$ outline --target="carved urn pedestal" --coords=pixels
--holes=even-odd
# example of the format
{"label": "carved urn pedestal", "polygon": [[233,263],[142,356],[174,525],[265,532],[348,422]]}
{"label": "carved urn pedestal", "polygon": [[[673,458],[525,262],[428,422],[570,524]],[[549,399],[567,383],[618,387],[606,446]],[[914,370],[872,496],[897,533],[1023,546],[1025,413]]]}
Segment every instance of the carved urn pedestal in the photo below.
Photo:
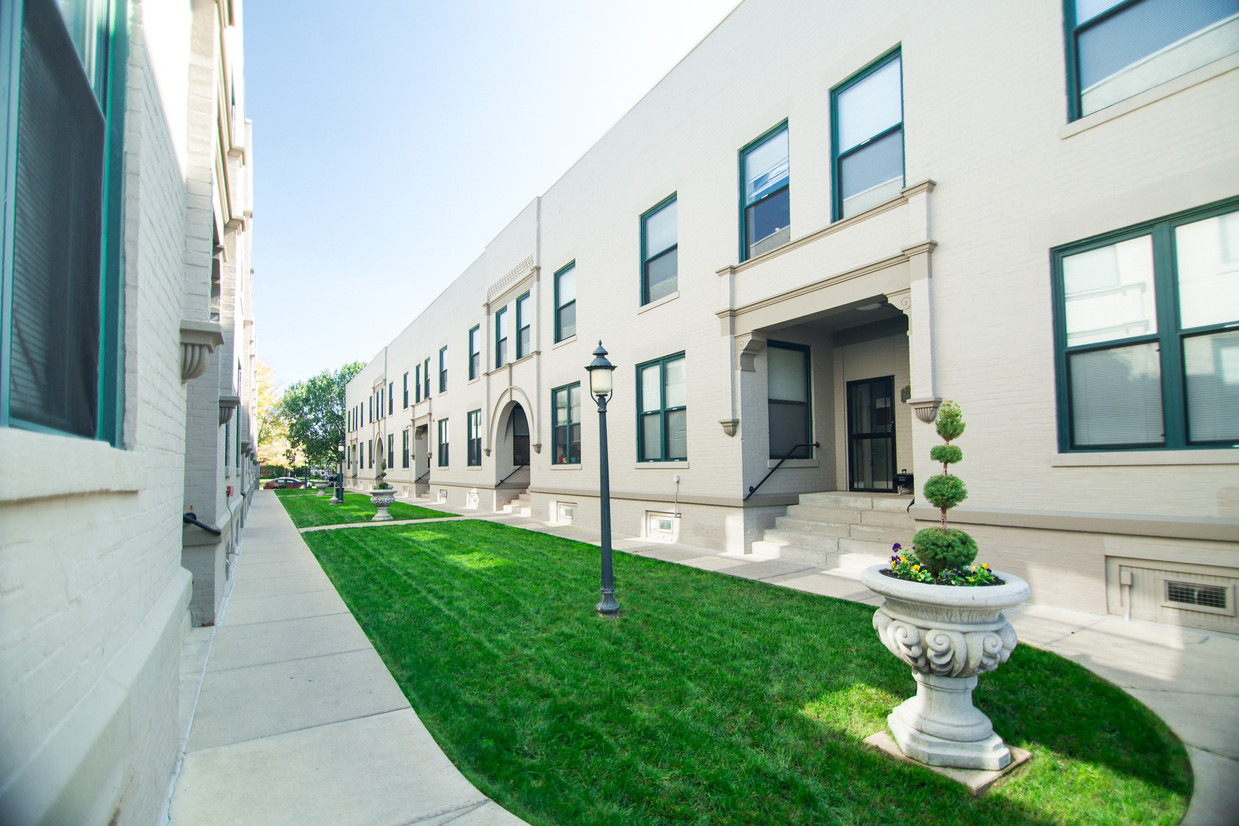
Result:
{"label": "carved urn pedestal", "polygon": [[371,502],[376,506],[377,510],[376,514],[371,521],[391,521],[393,518],[388,511],[389,506],[394,503],[396,492],[394,488],[388,488],[384,489],[374,488],[369,491]]}
{"label": "carved urn pedestal", "polygon": [[1016,576],[995,571],[1003,585],[959,587],[905,581],[884,575],[884,564],[867,568],[860,577],[863,584],[886,599],[873,618],[874,627],[886,648],[912,668],[918,692],[899,706],[887,717],[889,732],[905,756],[931,766],[999,771],[1012,762],[1011,753],[986,716],[972,704],[972,695],[979,675],[991,671],[1007,660],[1017,643],[1016,633],[1002,612],[1029,599],[1029,584]]}

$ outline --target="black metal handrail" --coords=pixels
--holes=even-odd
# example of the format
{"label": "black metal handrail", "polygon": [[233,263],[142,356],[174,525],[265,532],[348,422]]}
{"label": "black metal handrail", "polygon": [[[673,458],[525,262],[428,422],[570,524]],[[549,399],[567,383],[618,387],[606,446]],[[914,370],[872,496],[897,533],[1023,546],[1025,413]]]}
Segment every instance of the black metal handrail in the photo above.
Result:
{"label": "black metal handrail", "polygon": [[415,480],[415,484],[419,483],[430,475],[432,469],[428,469],[427,471]]}
{"label": "black metal handrail", "polygon": [[794,453],[805,447],[820,448],[821,446],[818,441],[813,443],[796,445],[776,464],[756,486],[750,486],[747,495],[744,496],[743,501],[747,501],[764,482],[780,468],[784,462],[791,458]]}
{"label": "black metal handrail", "polygon": [[527,466],[527,464],[522,464],[517,467],[496,485],[496,487],[502,486],[505,482],[513,476],[519,471]]}

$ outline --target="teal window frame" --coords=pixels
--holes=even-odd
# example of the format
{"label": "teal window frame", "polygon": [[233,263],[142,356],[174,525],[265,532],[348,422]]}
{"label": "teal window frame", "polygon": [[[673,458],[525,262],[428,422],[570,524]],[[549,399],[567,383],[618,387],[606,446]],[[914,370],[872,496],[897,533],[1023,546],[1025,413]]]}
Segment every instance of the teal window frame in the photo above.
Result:
{"label": "teal window frame", "polygon": [[388,402],[388,415],[394,415],[394,382],[389,383],[387,400]]}
{"label": "teal window frame", "polygon": [[407,370],[403,374],[403,408],[406,409],[409,407],[409,393],[408,382],[409,374]]}
{"label": "teal window frame", "polygon": [[394,455],[394,433],[387,433],[387,453],[385,457],[385,463],[388,468],[392,467],[392,458]]}
{"label": "teal window frame", "polygon": [[419,403],[423,400],[422,389],[421,367],[420,363],[415,365],[414,378],[415,403]]}
{"label": "teal window frame", "polygon": [[[750,253],[751,247],[766,239],[763,237],[750,244],[748,239],[751,226],[754,222],[750,213],[762,206],[774,203],[776,198],[787,197],[788,227],[790,231],[790,133],[789,120],[785,119],[746,145],[739,151],[739,198],[740,212],[739,253],[741,262],[746,261],[755,256]],[[750,200],[746,191],[748,176],[748,159],[757,150],[780,134],[787,132],[788,148],[788,171],[783,184]]]}
{"label": "teal window frame", "polygon": [[[904,86],[901,48],[896,46],[836,86],[831,91],[831,129],[832,151],[832,220],[837,221],[850,216],[844,214],[844,164],[850,159],[859,156],[882,140],[899,136],[901,164],[900,189],[906,186],[906,150],[904,134]],[[845,148],[841,146],[839,100],[841,96],[895,61],[899,61],[899,97],[900,115],[898,123],[886,126],[858,143]],[[856,214],[877,205],[873,205],[858,210]]]}
{"label": "teal window frame", "polygon": [[476,409],[467,413],[467,467],[480,467],[482,463],[481,438],[480,430],[481,424],[481,409]]}
{"label": "teal window frame", "polygon": [[[1106,27],[1122,27],[1143,22],[1151,28],[1163,32],[1168,31],[1164,21],[1150,18],[1140,21],[1140,16],[1149,14],[1159,2],[1185,23],[1193,10],[1182,0],[1124,0],[1078,23],[1077,0],[1063,0],[1063,21],[1066,56],[1066,77],[1068,108],[1068,120],[1074,121],[1093,113],[1084,111],[1081,48],[1081,39]],[[1207,20],[1198,11],[1195,22],[1200,26],[1168,44],[1146,43],[1150,51],[1132,56],[1132,61],[1104,77],[1101,81],[1117,76],[1171,46],[1197,34],[1229,16]],[[1180,74],[1156,75],[1149,78],[1150,84],[1127,96],[1093,110],[1102,111],[1109,106],[1173,79]],[[1129,29],[1117,33],[1116,41],[1138,47],[1147,39],[1138,37]],[[1215,57],[1199,64],[1179,63],[1187,72],[1212,62]],[[1195,4],[1201,7],[1210,6],[1216,9],[1227,5],[1226,0]],[[1115,54],[1112,50],[1102,50],[1102,54]]]}
{"label": "teal window frame", "polygon": [[[1230,199],[1096,236],[1053,249],[1051,255],[1059,450],[1065,453],[1217,449],[1239,447],[1237,440],[1191,440],[1189,432],[1189,404],[1184,344],[1192,338],[1229,332],[1239,327],[1239,317],[1220,322],[1185,328],[1180,325],[1179,287],[1175,243],[1175,228],[1219,216],[1239,212],[1239,199]],[[1159,371],[1163,431],[1161,443],[1078,444],[1074,430],[1071,367],[1072,356],[1120,349],[1143,345],[1156,348]],[[1066,312],[1066,292],[1063,262],[1070,256],[1108,247],[1145,236],[1151,239],[1156,331],[1069,346]]]}
{"label": "teal window frame", "polygon": [[495,337],[494,360],[494,368],[499,368],[507,364],[507,347],[508,343],[507,316],[508,309],[505,305],[494,313],[494,333]]}
{"label": "teal window frame", "polygon": [[[576,262],[574,260],[554,273],[555,339],[556,343],[566,340],[576,335],[577,318],[576,313],[576,297],[577,293],[576,274]],[[564,277],[570,274],[573,279],[573,298],[564,302],[561,298],[561,283]],[[565,332],[564,316],[570,307],[572,312],[571,332]]]}
{"label": "teal window frame", "polygon": [[[687,461],[687,422],[685,429],[686,434],[684,455],[675,456],[669,455],[669,439],[668,414],[683,411],[687,418],[686,399],[684,405],[667,405],[667,365],[676,361],[684,361],[685,371],[685,393],[687,397],[687,364],[685,351],[636,365],[637,458],[638,463]],[[659,366],[659,408],[643,409],[643,374],[646,369],[655,366]],[[658,415],[660,439],[657,457],[644,458],[653,451],[647,450],[644,424],[646,417]]]}
{"label": "teal window frame", "polygon": [[409,461],[410,455],[409,451],[410,439],[410,433],[408,428],[405,428],[402,432],[402,468],[406,470],[409,466]]}
{"label": "teal window frame", "polygon": [[[797,444],[812,444],[814,427],[812,403],[812,383],[811,348],[806,345],[781,341],[767,340],[767,384],[768,426],[772,429],[775,421],[774,411],[777,406],[795,405],[804,409],[805,431],[797,438]],[[775,397],[771,394],[769,377],[771,371],[769,365],[769,355],[772,350],[782,350],[802,353],[804,360],[803,376],[805,401],[789,400]],[[781,459],[787,455],[787,451],[776,451],[773,438],[770,438],[770,459]],[[808,459],[812,458],[813,448],[811,447],[791,458]]]}
{"label": "teal window frame", "polygon": [[[640,304],[643,306],[678,291],[678,193],[672,193],[640,216],[641,273]],[[654,249],[650,248],[648,228],[649,221],[670,208],[677,209],[675,239],[673,243]],[[658,297],[653,296],[650,281],[652,267],[668,260],[673,256],[676,258],[674,274],[664,280],[671,282],[671,288]]]}
{"label": "teal window frame", "polygon": [[424,398],[428,400],[431,398],[431,385],[430,362],[430,358],[428,355],[423,362],[422,367]]}
{"label": "teal window frame", "polygon": [[480,376],[481,369],[480,358],[480,325],[476,325],[469,330],[468,339],[469,349],[468,380],[472,381],[476,379]]}
{"label": "teal window frame", "polygon": [[447,392],[447,346],[445,345],[439,349],[439,394]]}
{"label": "teal window frame", "polygon": [[[0,143],[5,150],[0,168],[0,322],[0,426],[89,438],[123,448],[124,388],[124,260],[123,239],[124,123],[129,42],[127,4],[121,0],[105,0],[97,5],[94,16],[80,3],[64,3],[73,19],[72,30],[52,0],[0,3]],[[73,220],[41,221],[38,211],[26,220],[56,236],[47,240],[59,249],[80,250],[86,257],[87,268],[69,266],[58,269],[66,281],[51,293],[65,296],[77,311],[48,307],[50,317],[34,320],[35,331],[54,331],[60,345],[54,358],[31,356],[29,367],[42,392],[27,400],[28,410],[15,409],[13,382],[19,380],[14,365],[19,345],[14,342],[16,293],[17,214],[26,202],[19,193],[18,139],[22,129],[21,92],[24,41],[33,46],[32,59],[47,58],[49,74],[57,72],[63,94],[56,101],[70,108],[73,89],[98,135],[98,142],[84,143],[85,132],[75,133],[87,154],[84,169],[97,170],[99,178],[77,175],[78,180],[99,180],[99,189],[85,203],[73,192]],[[28,283],[46,284],[45,270],[42,278],[31,278]],[[84,122],[77,116],[73,128]]]}
{"label": "teal window frame", "polygon": [[532,343],[531,328],[532,320],[530,316],[531,300],[531,294],[527,292],[517,298],[515,305],[517,332],[516,333],[516,360],[520,360],[531,353]]}
{"label": "teal window frame", "polygon": [[[581,385],[579,381],[552,389],[551,411],[552,415],[552,447],[551,462],[556,465],[581,465],[581,425],[580,418],[572,419],[572,391],[576,390],[578,414],[580,409],[581,395]],[[558,401],[562,393],[564,397],[566,414],[561,422],[558,412]],[[563,461],[559,460],[558,450],[562,439],[563,448]],[[575,442],[573,438],[575,432]]]}
{"label": "teal window frame", "polygon": [[438,436],[437,457],[437,465],[442,468],[449,467],[449,421],[446,417],[438,420],[438,425],[437,432]]}

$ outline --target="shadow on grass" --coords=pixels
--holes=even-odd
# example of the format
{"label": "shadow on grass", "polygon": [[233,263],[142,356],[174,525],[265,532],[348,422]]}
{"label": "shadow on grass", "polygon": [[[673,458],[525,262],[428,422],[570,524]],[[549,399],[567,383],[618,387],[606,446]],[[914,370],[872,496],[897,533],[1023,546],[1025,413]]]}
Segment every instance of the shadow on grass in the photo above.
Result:
{"label": "shadow on grass", "polygon": [[483,792],[533,823],[978,823],[1176,823],[1185,809],[1189,783],[1184,749],[1140,704],[1077,666],[1045,652],[1018,649],[1010,664],[983,679],[976,698],[1005,738],[1034,752],[1034,760],[979,800],[955,783],[867,748],[859,740],[885,727],[885,714],[915,689],[907,668],[883,649],[871,627],[872,608],[624,554],[614,560],[621,616],[603,619],[592,611],[598,597],[598,549],[587,545],[483,521],[306,533],[305,538],[442,749]]}

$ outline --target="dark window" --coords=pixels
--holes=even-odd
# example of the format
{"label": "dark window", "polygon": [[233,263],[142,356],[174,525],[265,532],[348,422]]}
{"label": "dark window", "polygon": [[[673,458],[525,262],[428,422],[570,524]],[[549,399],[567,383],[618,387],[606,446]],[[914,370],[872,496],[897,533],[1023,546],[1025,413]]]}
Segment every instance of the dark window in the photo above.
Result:
{"label": "dark window", "polygon": [[409,402],[408,381],[409,375],[407,371],[403,375],[403,408],[409,408]]}
{"label": "dark window", "polygon": [[480,326],[475,326],[469,330],[469,357],[468,380],[472,381],[480,376]]}
{"label": "dark window", "polygon": [[438,457],[437,462],[439,467],[449,467],[448,419],[444,418],[438,421]]}
{"label": "dark window", "polygon": [[880,59],[832,91],[834,162],[834,216],[836,220],[849,217],[898,196],[904,187],[904,164],[901,53],[897,50]]}
{"label": "dark window", "polygon": [[580,382],[552,390],[552,434],[553,454],[552,461],[556,464],[579,464],[581,460],[580,449],[581,432],[580,417]]}
{"label": "dark window", "polygon": [[789,139],[788,127],[785,122],[741,151],[742,219],[742,260],[753,258],[786,244],[790,239],[790,206]]}
{"label": "dark window", "polygon": [[1229,447],[1239,442],[1239,304],[1239,294],[1230,286],[1239,270],[1239,201],[1181,214],[1057,249],[1053,255],[1059,406],[1060,446],[1067,450]]}
{"label": "dark window", "polygon": [[423,400],[421,373],[421,366],[419,363],[415,368],[414,384],[415,390],[415,401],[419,402]]}
{"label": "dark window", "polygon": [[409,451],[409,429],[402,430],[402,468],[408,469],[409,465],[410,452]]}
{"label": "dark window", "polygon": [[678,286],[678,250],[677,197],[673,195],[642,216],[641,223],[642,275],[641,298],[642,304],[647,304],[674,293]]}
{"label": "dark window", "polygon": [[439,391],[441,394],[447,391],[447,347],[445,346],[439,349]]}
{"label": "dark window", "polygon": [[394,382],[389,384],[388,393],[388,414],[390,415],[394,413]]}
{"label": "dark window", "polygon": [[[121,3],[27,0],[18,32],[0,29],[4,56],[17,55],[0,75],[0,104],[17,122],[0,140],[4,143],[7,173],[0,173],[0,200],[13,207],[0,246],[11,254],[0,264],[0,332],[7,339],[0,348],[0,376],[7,405],[0,407],[0,425],[49,429],[120,444],[123,413],[123,325],[121,319],[121,216],[127,19]],[[12,4],[4,4],[5,18],[11,18]]]}
{"label": "dark window", "polygon": [[[767,376],[770,458],[782,459],[798,446],[812,444],[810,389],[809,352],[807,347],[770,341],[767,347]],[[792,458],[810,458],[812,448],[803,448],[794,454]]]}
{"label": "dark window", "polygon": [[555,314],[555,341],[558,342],[574,336],[576,332],[576,301],[575,262],[569,264],[555,274],[554,284]]}
{"label": "dark window", "polygon": [[480,429],[481,411],[475,410],[467,413],[467,466],[481,466],[482,456]]}
{"label": "dark window", "polygon": [[507,362],[508,329],[507,307],[502,307],[495,314],[495,342],[494,365],[497,368],[501,367]]}
{"label": "dark window", "polygon": [[531,350],[531,298],[529,293],[525,293],[516,300],[516,321],[517,327],[516,356],[518,360],[530,354]]}
{"label": "dark window", "polygon": [[431,395],[431,384],[430,363],[430,359],[428,356],[424,361],[422,367],[424,387],[424,398],[429,399]]}
{"label": "dark window", "polygon": [[637,366],[638,428],[638,460],[645,461],[687,460],[686,382],[684,353],[681,353]]}

